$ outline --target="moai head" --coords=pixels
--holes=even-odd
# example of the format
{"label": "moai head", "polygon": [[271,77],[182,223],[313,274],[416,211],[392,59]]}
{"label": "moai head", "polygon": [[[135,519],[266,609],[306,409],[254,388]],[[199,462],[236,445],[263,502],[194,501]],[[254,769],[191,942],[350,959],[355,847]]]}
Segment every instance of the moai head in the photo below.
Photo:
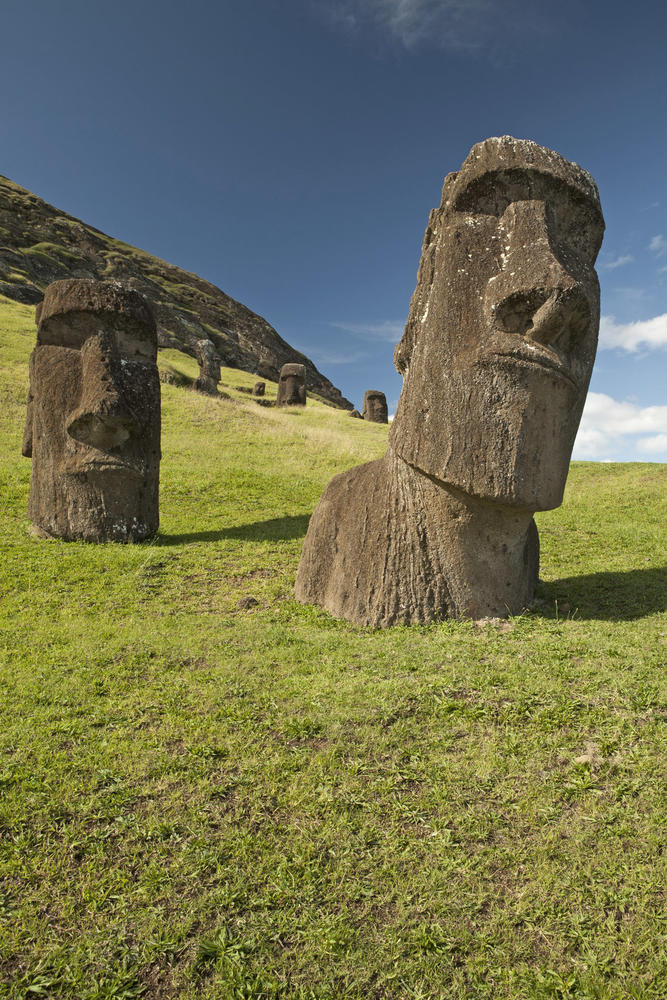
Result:
{"label": "moai head", "polygon": [[354,418],[358,419],[362,419],[362,416],[360,412],[356,409],[351,409],[353,410],[348,411],[348,416]]}
{"label": "moai head", "polygon": [[255,397],[261,397],[265,395],[265,382],[261,381],[257,381],[252,390],[252,395]]}
{"label": "moai head", "polygon": [[585,170],[531,141],[506,137],[489,139],[473,147],[460,170],[445,179],[441,207],[431,213],[407,326],[393,358],[405,384],[390,434],[391,445],[403,459],[436,479],[473,495],[530,510],[549,509],[561,503],[570,456],[581,415],[595,355],[599,321],[599,287],[594,265],[605,229],[596,184]]}
{"label": "moai head", "polygon": [[364,396],[362,411],[363,419],[373,422],[382,423],[388,423],[388,409],[385,395],[383,392],[375,390],[367,390]]}
{"label": "moai head", "polygon": [[213,342],[208,339],[199,339],[195,346],[195,355],[200,367],[200,374],[195,383],[195,388],[204,394],[214,395],[218,394],[217,386],[220,380],[220,360]]}
{"label": "moai head", "polygon": [[296,363],[289,363],[282,366],[278,388],[276,406],[298,405],[306,406],[305,365]]}
{"label": "moai head", "polygon": [[37,312],[38,325],[37,343],[30,360],[30,391],[22,454],[33,459],[28,513],[38,534],[70,540],[134,542],[154,534],[158,527],[158,496],[160,449],[160,385],[157,366],[157,329],[151,310],[142,295],[112,282],[98,282],[85,279],[72,279],[51,283]]}

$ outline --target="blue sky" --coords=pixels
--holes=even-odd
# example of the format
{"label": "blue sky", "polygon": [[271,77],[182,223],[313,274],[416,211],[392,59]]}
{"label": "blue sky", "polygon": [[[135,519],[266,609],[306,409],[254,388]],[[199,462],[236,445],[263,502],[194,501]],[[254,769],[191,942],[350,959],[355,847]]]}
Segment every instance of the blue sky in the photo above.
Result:
{"label": "blue sky", "polygon": [[458,168],[473,144],[491,135],[511,134],[547,145],[590,170],[598,184],[608,229],[598,263],[602,292],[602,339],[574,457],[594,459],[667,461],[667,5],[660,2],[497,0],[195,0],[117,0],[111,5],[81,0],[2,0],[3,54],[0,64],[0,172],[92,225],[202,275],[267,318],[287,341],[308,354],[357,406],[366,388],[383,389],[393,411],[402,385],[391,358],[407,314],[429,209],[438,204],[443,175]]}

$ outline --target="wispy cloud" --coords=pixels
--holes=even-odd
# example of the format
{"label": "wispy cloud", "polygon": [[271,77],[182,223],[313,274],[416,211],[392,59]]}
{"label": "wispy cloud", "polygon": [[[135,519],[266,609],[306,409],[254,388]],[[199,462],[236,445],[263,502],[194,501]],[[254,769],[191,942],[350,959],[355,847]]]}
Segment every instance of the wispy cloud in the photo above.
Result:
{"label": "wispy cloud", "polygon": [[642,349],[654,349],[667,348],[667,313],[645,321],[639,321],[623,324],[617,324],[613,316],[602,316],[600,323],[600,336],[599,345],[601,349],[612,349],[619,348],[632,353]]}
{"label": "wispy cloud", "polygon": [[405,321],[392,321],[386,320],[378,323],[368,324],[337,322],[332,322],[328,325],[346,332],[355,334],[365,339],[394,343],[398,342],[402,337],[405,325]]}
{"label": "wispy cloud", "polygon": [[370,354],[366,351],[348,352],[330,352],[322,351],[312,348],[309,352],[318,365],[324,365],[331,366],[355,364],[368,358]]}
{"label": "wispy cloud", "polygon": [[635,258],[631,255],[622,255],[615,259],[607,262],[598,262],[598,267],[605,270],[614,270],[627,264],[632,262]]}
{"label": "wispy cloud", "polygon": [[649,250],[657,254],[659,257],[667,254],[667,240],[661,233],[652,238],[649,244]]}
{"label": "wispy cloud", "polygon": [[379,30],[408,49],[413,49],[424,43],[451,49],[479,49],[498,37],[499,33],[508,26],[513,30],[534,29],[542,26],[541,20],[530,0],[315,0],[332,25],[354,33],[370,28]]}
{"label": "wispy cloud", "polygon": [[649,454],[657,460],[667,461],[667,406],[655,406],[641,407],[631,402],[616,400],[606,394],[591,392],[587,398],[573,453],[574,459],[605,460],[627,460],[628,455],[635,453]]}

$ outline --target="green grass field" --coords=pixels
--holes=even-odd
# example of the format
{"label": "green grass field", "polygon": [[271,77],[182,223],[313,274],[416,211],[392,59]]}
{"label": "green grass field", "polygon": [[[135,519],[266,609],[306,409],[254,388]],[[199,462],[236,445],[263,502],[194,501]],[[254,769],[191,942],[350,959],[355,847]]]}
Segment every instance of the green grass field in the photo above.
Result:
{"label": "green grass field", "polygon": [[[234,1000],[459,1000],[463,998],[657,1000],[667,995],[664,942],[664,734],[665,466],[574,463],[562,509],[537,516],[542,543],[540,601],[531,612],[502,623],[451,622],[377,632],[349,625],[293,601],[292,590],[307,519],[332,474],[383,453],[387,431],[310,400],[304,412],[261,408],[240,390],[256,381],[247,373],[222,369],[228,399],[211,400],[176,385],[163,385],[163,449],[160,535],[138,546],[44,542],[29,535],[26,509],[31,462],[20,456],[30,350],[34,342],[33,310],[0,298],[0,594],[0,996],[10,998]],[[160,366],[191,379],[197,365],[181,354],[163,352]]]}

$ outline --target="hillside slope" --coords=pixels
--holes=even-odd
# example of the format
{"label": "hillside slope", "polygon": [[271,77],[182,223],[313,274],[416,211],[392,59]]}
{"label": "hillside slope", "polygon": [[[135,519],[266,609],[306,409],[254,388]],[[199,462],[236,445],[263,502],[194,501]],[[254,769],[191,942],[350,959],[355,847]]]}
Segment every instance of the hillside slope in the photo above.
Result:
{"label": "hillside slope", "polygon": [[[20,455],[33,328],[32,308],[0,297],[0,995],[10,1000],[434,1000],[662,1000],[667,993],[661,944],[664,925],[665,465],[574,463],[562,509],[537,516],[542,542],[541,602],[528,614],[483,625],[460,621],[376,631],[347,624],[293,600],[294,578],[310,514],[330,476],[383,453],[389,428],[353,419],[311,397],[303,410],[261,407],[246,394],[254,376],[228,368],[222,372],[228,398],[212,399],[175,384],[162,385],[161,531],[152,541],[132,546],[43,541],[28,534],[27,501],[31,462]],[[159,367],[191,379],[198,369],[190,357],[163,349]]]}
{"label": "hillside slope", "polygon": [[351,409],[352,405],[306,356],[290,347],[266,321],[207,281],[136,248],[112,238],[49,204],[5,177],[0,176],[0,294],[24,303],[35,303],[41,300],[45,288],[51,281],[66,277],[113,278],[137,289],[149,299],[157,316],[160,346],[177,348],[193,356],[197,339],[208,337],[216,344],[224,365],[238,368],[275,380],[283,363],[294,362],[305,364],[307,372],[307,387],[337,407]]}

